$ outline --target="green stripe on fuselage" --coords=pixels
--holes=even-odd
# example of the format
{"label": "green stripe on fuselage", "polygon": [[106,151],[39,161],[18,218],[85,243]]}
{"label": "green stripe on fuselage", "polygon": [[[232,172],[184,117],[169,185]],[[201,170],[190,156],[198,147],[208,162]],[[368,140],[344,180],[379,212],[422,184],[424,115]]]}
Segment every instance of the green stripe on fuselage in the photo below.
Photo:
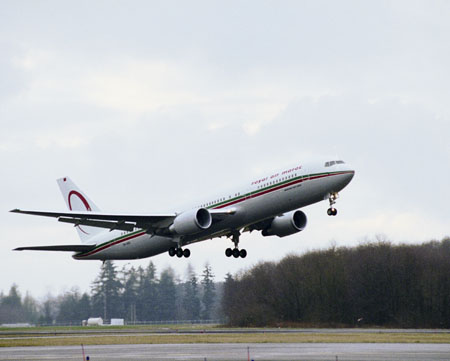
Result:
{"label": "green stripe on fuselage", "polygon": [[[263,188],[247,193],[243,195],[232,198],[225,201],[219,202],[210,206],[204,207],[208,209],[213,209],[219,207],[244,199],[252,195],[257,195],[277,187],[290,183],[303,179],[307,180],[311,178],[316,177],[327,175],[337,175],[346,171],[338,171],[334,172],[325,172],[306,175],[299,176],[278,182]],[[93,249],[88,252],[82,253],[77,254],[78,257],[82,257],[83,255],[88,254],[94,252],[100,248],[112,243],[116,242],[128,237],[133,236],[143,231],[143,229],[139,229],[139,230],[121,235],[121,236],[105,242],[98,245]]]}
{"label": "green stripe on fuselage", "polygon": [[94,252],[100,248],[112,243],[134,235],[143,231],[144,230],[140,229],[138,230],[133,232],[127,233],[111,240],[109,240],[98,245],[93,249],[87,252],[77,254],[77,256],[81,256]]}
{"label": "green stripe on fuselage", "polygon": [[338,174],[343,172],[341,171],[334,172],[325,172],[306,175],[299,176],[282,181],[276,183],[268,186],[245,194],[241,196],[235,197],[231,199],[214,204],[205,208],[209,209],[213,209],[219,207],[221,207],[229,203],[234,203],[235,201],[243,199],[252,195],[257,195],[268,190],[302,179],[307,179],[320,176],[327,175],[333,175]]}

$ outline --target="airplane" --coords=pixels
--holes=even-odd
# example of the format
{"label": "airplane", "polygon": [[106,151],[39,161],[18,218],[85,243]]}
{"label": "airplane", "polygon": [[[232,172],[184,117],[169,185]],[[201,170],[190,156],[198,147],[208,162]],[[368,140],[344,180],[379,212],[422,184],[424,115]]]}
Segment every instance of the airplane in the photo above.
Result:
{"label": "airplane", "polygon": [[226,257],[243,258],[247,257],[247,251],[239,246],[241,232],[260,231],[263,237],[272,236],[285,237],[304,230],[307,224],[307,216],[300,208],[325,200],[329,201],[328,216],[337,216],[337,211],[334,206],[341,190],[349,184],[356,172],[342,160],[332,160],[324,162],[298,163],[252,180],[231,192],[224,192],[180,213],[148,214],[104,213],[67,177],[61,178],[57,181],[69,211],[63,212],[26,210],[14,209],[9,212],[57,218],[59,222],[73,224],[77,230],[82,244],[20,247],[14,250],[64,251],[75,252],[72,257],[77,260],[125,260],[145,258],[167,252],[172,257],[189,257],[191,253],[185,246],[198,242],[219,237],[228,237],[234,244],[234,248],[226,248],[225,253]]}

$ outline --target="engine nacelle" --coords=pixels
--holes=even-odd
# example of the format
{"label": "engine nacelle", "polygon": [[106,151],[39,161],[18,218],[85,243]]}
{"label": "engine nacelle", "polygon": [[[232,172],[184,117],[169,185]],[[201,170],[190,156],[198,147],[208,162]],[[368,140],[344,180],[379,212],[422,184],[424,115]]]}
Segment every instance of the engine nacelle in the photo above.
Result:
{"label": "engine nacelle", "polygon": [[175,218],[173,223],[168,230],[179,235],[185,235],[194,234],[207,229],[211,226],[212,222],[212,218],[210,213],[207,209],[203,208],[199,208],[184,212],[180,214]]}
{"label": "engine nacelle", "polygon": [[283,237],[294,234],[303,230],[304,230],[307,224],[307,218],[304,212],[299,210],[295,210],[284,214],[280,216],[275,217],[269,227],[262,231],[262,236],[268,236],[275,235],[279,237]]}

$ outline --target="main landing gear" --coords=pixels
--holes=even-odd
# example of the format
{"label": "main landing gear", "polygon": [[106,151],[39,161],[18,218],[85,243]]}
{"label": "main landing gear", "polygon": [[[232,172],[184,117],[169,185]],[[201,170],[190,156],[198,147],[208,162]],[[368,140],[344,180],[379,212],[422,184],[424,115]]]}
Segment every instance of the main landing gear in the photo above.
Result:
{"label": "main landing gear", "polygon": [[336,203],[336,201],[339,196],[340,195],[336,192],[332,192],[334,193],[330,193],[329,197],[328,197],[330,205],[330,207],[327,211],[327,214],[330,216],[336,216],[337,214],[337,209],[332,206]]}
{"label": "main landing gear", "polygon": [[228,248],[226,249],[225,254],[227,257],[231,257],[232,256],[235,258],[240,258],[238,257],[245,258],[247,255],[247,251],[244,249],[239,250],[238,247],[240,233],[238,232],[236,232],[232,234],[232,240],[235,246],[235,248],[234,249]]}
{"label": "main landing gear", "polygon": [[182,258],[183,256],[187,259],[190,255],[190,250],[188,249],[184,249],[177,247],[178,248],[172,247],[170,247],[168,252],[171,257],[174,257],[175,255],[179,258]]}

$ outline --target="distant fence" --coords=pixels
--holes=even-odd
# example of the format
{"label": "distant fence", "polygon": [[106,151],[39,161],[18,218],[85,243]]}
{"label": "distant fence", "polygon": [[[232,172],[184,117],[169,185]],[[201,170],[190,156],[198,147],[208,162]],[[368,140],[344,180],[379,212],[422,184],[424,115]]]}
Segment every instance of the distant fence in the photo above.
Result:
{"label": "distant fence", "polygon": [[[223,324],[226,322],[225,319],[211,319],[209,320],[168,320],[146,321],[129,321],[125,320],[125,325],[179,325],[183,324],[188,325],[202,325]],[[32,326],[81,326],[83,321],[75,320],[77,321],[65,322],[57,322],[49,324],[38,324]],[[103,325],[110,326],[110,320],[103,320]]]}
{"label": "distant fence", "polygon": [[125,321],[126,326],[127,325],[163,325],[184,324],[209,324],[207,325],[214,324],[221,324],[225,322],[223,319],[213,319],[211,320],[178,320],[156,321]]}

